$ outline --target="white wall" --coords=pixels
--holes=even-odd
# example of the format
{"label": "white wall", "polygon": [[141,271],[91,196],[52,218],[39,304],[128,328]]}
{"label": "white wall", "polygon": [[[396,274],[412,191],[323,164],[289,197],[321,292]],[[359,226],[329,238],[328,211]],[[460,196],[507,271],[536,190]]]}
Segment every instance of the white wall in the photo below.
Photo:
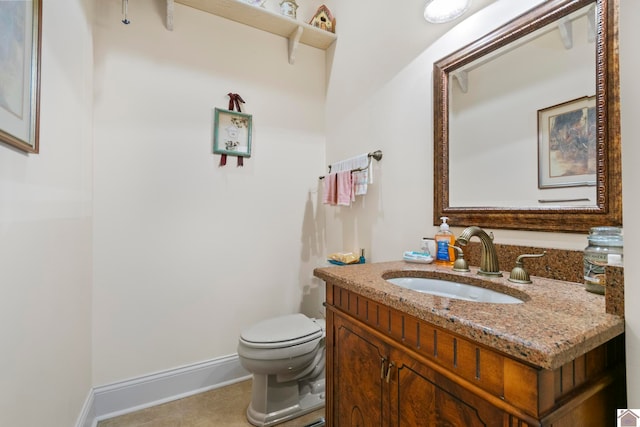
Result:
{"label": "white wall", "polygon": [[[94,198],[94,296],[93,300],[94,384],[98,385],[235,353],[240,329],[262,318],[304,310],[309,315],[318,315],[320,282],[312,278],[312,270],[324,256],[323,230],[317,227],[318,176],[325,171],[324,107],[325,91],[325,51],[300,45],[294,66],[287,62],[287,40],[176,3],[173,32],[164,27],[164,0],[142,0],[129,3],[130,26],[121,24],[121,0],[105,0],[96,3],[95,43]],[[231,157],[226,167],[218,167],[219,155],[212,155],[212,120],[214,107],[228,108],[227,92],[239,93],[246,102],[242,111],[253,115],[253,151],[241,169]]]}
{"label": "white wall", "polygon": [[[376,183],[369,188],[369,194],[350,208],[326,207],[327,249],[331,251],[361,247],[367,248],[371,261],[398,260],[404,250],[418,249],[420,237],[433,235],[437,229],[433,224],[433,157],[432,64],[436,61],[541,2],[537,0],[516,2],[499,0],[456,26],[430,46],[412,56],[412,52],[420,41],[420,29],[430,25],[421,19],[419,2],[408,2],[414,7],[394,5],[393,13],[386,7],[361,8],[344,2],[335,2],[335,14],[340,17],[340,31],[327,98],[327,155],[329,163],[349,154],[381,149],[385,157],[375,166]],[[634,18],[638,17],[638,3],[632,0],[621,0],[621,43],[623,146],[625,194],[625,257],[629,260],[640,255],[637,247],[640,237],[633,214],[639,209],[628,183],[638,181],[635,164],[638,154],[636,141],[640,134],[635,118],[640,110],[637,92],[638,57],[630,40],[636,40],[638,36]],[[586,246],[586,235],[579,234],[528,232],[496,229],[495,242],[579,250]],[[640,319],[637,314],[627,313],[629,407],[640,407],[639,342]],[[632,263],[626,262],[627,301],[634,301],[639,298],[634,281],[638,274]],[[372,22],[386,22],[372,35],[369,30]],[[457,235],[462,230],[453,228]]]}
{"label": "white wall", "polygon": [[55,2],[44,1],[41,61],[40,155],[27,155],[2,145],[0,149],[0,283],[2,287],[0,302],[0,335],[2,342],[0,361],[3,371],[0,377],[0,426],[42,426],[67,427],[75,423],[91,384],[91,159],[92,73],[91,2],[87,0],[59,0]]}
{"label": "white wall", "polygon": [[640,181],[640,172],[636,164],[640,158],[640,148],[637,143],[640,138],[640,124],[637,119],[640,114],[640,83],[638,77],[640,70],[640,56],[631,41],[639,40],[640,34],[636,18],[640,16],[640,3],[633,0],[620,0],[620,65],[621,107],[623,190],[623,205],[625,244],[625,295],[627,382],[629,408],[640,408],[640,313],[634,305],[640,298],[640,288],[637,283],[640,276],[640,267],[636,261],[640,255],[640,224],[637,219],[640,208],[640,202],[637,196],[637,189],[633,186]]}

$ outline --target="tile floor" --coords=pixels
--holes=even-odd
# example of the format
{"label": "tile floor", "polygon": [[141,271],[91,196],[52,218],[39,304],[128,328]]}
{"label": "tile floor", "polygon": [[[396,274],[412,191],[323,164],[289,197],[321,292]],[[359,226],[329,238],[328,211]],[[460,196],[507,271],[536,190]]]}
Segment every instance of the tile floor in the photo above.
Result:
{"label": "tile floor", "polygon": [[[238,383],[192,396],[98,422],[98,427],[252,427],[246,419],[245,414],[251,396],[251,381],[243,381]],[[278,427],[304,427],[324,416],[324,408],[278,425]]]}

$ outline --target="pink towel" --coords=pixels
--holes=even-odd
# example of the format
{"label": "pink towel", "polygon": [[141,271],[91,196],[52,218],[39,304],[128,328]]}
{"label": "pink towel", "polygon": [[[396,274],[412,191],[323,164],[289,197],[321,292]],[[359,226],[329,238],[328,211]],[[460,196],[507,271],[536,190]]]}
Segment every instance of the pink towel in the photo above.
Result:
{"label": "pink towel", "polygon": [[337,204],[343,206],[350,206],[352,198],[352,191],[353,187],[352,184],[351,171],[347,170],[348,171],[337,172]]}
{"label": "pink towel", "polygon": [[337,201],[337,173],[332,173],[325,176],[324,180],[323,203],[331,205],[336,205]]}

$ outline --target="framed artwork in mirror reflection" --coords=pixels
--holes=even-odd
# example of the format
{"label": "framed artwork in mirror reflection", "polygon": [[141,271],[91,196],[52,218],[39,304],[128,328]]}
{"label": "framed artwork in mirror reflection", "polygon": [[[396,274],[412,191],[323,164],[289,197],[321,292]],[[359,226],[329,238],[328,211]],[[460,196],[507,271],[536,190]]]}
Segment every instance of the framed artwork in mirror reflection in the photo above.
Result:
{"label": "framed artwork in mirror reflection", "polygon": [[592,186],[596,184],[596,121],[595,95],[576,99],[546,108],[538,110],[538,187],[542,189],[547,188],[578,186]]}

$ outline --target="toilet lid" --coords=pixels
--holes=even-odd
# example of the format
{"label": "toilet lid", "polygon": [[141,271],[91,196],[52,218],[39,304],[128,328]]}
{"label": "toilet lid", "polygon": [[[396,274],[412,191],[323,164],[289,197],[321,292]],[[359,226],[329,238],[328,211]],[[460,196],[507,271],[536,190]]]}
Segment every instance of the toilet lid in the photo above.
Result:
{"label": "toilet lid", "polygon": [[241,339],[246,343],[255,347],[278,347],[289,346],[298,344],[322,337],[323,333],[321,326],[303,314],[298,313],[289,315],[280,316],[262,321],[246,329],[241,332]]}

